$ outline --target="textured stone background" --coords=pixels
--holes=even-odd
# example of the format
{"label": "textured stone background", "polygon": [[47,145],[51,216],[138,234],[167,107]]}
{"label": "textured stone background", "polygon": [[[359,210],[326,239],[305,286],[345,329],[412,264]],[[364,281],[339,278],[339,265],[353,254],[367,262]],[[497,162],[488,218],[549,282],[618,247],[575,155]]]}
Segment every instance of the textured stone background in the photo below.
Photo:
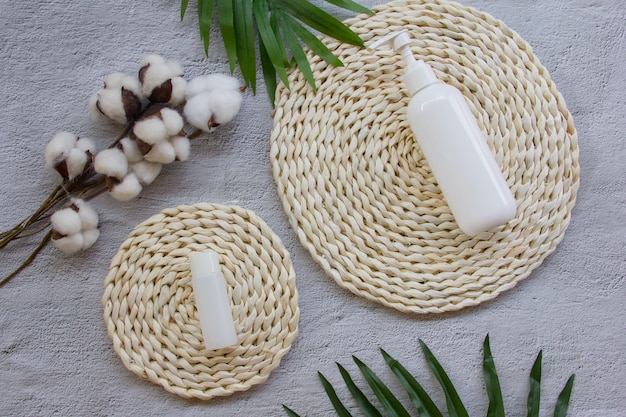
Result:
{"label": "textured stone background", "polygon": [[[102,237],[92,249],[77,257],[65,257],[49,246],[26,271],[0,289],[0,416],[73,415],[279,416],[283,403],[308,416],[332,415],[316,375],[317,369],[339,384],[335,360],[355,371],[349,355],[356,354],[391,381],[376,348],[383,346],[422,378],[426,387],[443,404],[417,346],[418,337],[426,341],[449,372],[473,416],[485,415],[487,404],[480,367],[482,338],[489,332],[509,413],[523,415],[528,388],[527,375],[538,349],[544,348],[544,413],[551,412],[556,397],[571,372],[577,375],[569,415],[588,417],[626,416],[626,282],[626,154],[624,146],[626,81],[626,8],[622,0],[463,0],[464,4],[492,13],[528,41],[564,95],[579,131],[581,184],[570,227],[558,249],[524,282],[491,302],[453,314],[427,317],[404,315],[355,296],[334,284],[301,246],[282,209],[271,174],[269,155],[271,108],[261,87],[256,96],[247,93],[239,117],[204,141],[194,143],[190,162],[173,165],[135,201],[121,204],[103,195],[95,201],[101,216]],[[209,402],[183,400],[127,371],[112,349],[102,317],[102,283],[112,256],[133,226],[164,208],[199,202],[235,202],[258,213],[276,231],[291,253],[297,275],[301,309],[300,336],[279,367],[265,384],[235,395]],[[87,99],[100,85],[104,75],[116,71],[134,72],[143,54],[158,53],[180,62],[189,76],[227,70],[226,57],[217,35],[206,60],[197,33],[194,5],[184,23],[179,21],[179,1],[48,1],[16,2],[0,0],[0,72],[3,76],[0,98],[0,229],[6,229],[30,213],[57,182],[43,167],[43,150],[51,135],[62,129],[93,137],[103,146],[116,131],[94,125],[87,116]],[[0,254],[0,274],[4,276],[20,262],[33,241],[21,241]],[[352,13],[336,12],[344,19]],[[371,7],[377,0],[363,0]]]}

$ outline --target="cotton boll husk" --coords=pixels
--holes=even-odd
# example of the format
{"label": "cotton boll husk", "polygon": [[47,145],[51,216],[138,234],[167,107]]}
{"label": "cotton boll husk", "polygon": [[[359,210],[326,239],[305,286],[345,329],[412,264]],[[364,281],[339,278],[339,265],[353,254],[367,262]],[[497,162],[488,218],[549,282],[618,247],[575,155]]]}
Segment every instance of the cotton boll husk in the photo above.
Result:
{"label": "cotton boll husk", "polygon": [[164,141],[168,138],[167,128],[161,119],[157,117],[151,116],[138,121],[133,128],[133,133],[142,141],[150,145],[153,145],[159,142]]}
{"label": "cotton boll husk", "polygon": [[83,200],[75,198],[71,200],[74,205],[78,208],[77,212],[81,221],[81,231],[96,229],[98,225],[99,221],[99,217],[95,210],[91,206],[90,204]]}
{"label": "cotton boll husk", "polygon": [[141,191],[142,187],[137,177],[134,173],[130,173],[124,177],[122,181],[114,186],[110,193],[114,198],[120,201],[127,201],[132,199],[136,197]]}
{"label": "cotton boll husk", "polygon": [[128,161],[128,162],[135,163],[143,160],[143,156],[135,140],[128,137],[126,137],[122,139],[121,138],[120,143],[122,150]]}
{"label": "cotton boll husk", "polygon": [[84,172],[84,169],[89,159],[89,158],[85,152],[77,148],[72,148],[68,154],[66,160],[68,179],[71,180]]}
{"label": "cotton boll husk", "polygon": [[150,97],[154,89],[161,86],[166,81],[171,79],[175,76],[167,64],[152,64],[144,70],[141,85],[142,94],[146,97]]}
{"label": "cotton boll husk", "polygon": [[70,151],[75,145],[77,140],[77,136],[68,132],[59,132],[54,136],[46,146],[45,155],[46,164],[49,168],[53,168],[55,164],[66,158]]}
{"label": "cotton boll husk", "polygon": [[67,207],[58,210],[51,216],[50,220],[53,230],[64,236],[67,236],[80,233],[81,229],[81,219],[78,213],[71,208]]}
{"label": "cotton boll husk", "polygon": [[131,169],[135,174],[141,184],[146,185],[150,185],[158,176],[161,171],[162,167],[161,163],[150,162],[145,160],[141,161],[133,164]]}
{"label": "cotton boll husk", "polygon": [[197,128],[207,132],[211,130],[208,124],[209,121],[213,116],[211,108],[211,93],[201,93],[189,99],[184,108],[184,112],[187,122]]}
{"label": "cotton boll husk", "polygon": [[185,79],[179,76],[179,77],[172,78],[171,83],[172,81],[172,90],[171,97],[168,103],[173,105],[177,105],[181,103],[185,100],[185,96],[187,83]]}
{"label": "cotton boll husk", "polygon": [[124,177],[128,171],[128,161],[122,150],[115,148],[101,150],[96,156],[94,162],[94,168],[96,172],[112,177],[120,179],[124,178]]}
{"label": "cotton boll husk", "polygon": [[91,230],[84,231],[82,234],[83,239],[83,243],[81,247],[81,250],[85,250],[91,247],[96,242],[99,237],[100,233],[99,229],[89,229]]}
{"label": "cotton boll husk", "polygon": [[52,239],[53,244],[59,249],[66,254],[71,254],[79,252],[83,248],[84,244],[84,236],[80,233],[67,236],[57,239]]}
{"label": "cotton boll husk", "polygon": [[126,114],[122,98],[121,89],[102,89],[97,93],[98,97],[96,105],[96,110],[100,111],[105,117],[119,124],[125,124],[127,121]]}
{"label": "cotton boll husk", "polygon": [[177,135],[183,128],[184,121],[181,115],[176,111],[172,109],[168,108],[163,108],[160,112],[160,116],[166,128],[167,134],[171,136]]}
{"label": "cotton boll husk", "polygon": [[76,141],[75,146],[75,148],[79,149],[84,152],[88,152],[92,155],[95,155],[97,150],[95,142],[88,138],[81,137]]}
{"label": "cotton boll husk", "polygon": [[107,75],[104,80],[104,85],[105,89],[114,89],[123,87],[124,81],[127,76],[126,74],[119,72],[117,72]]}
{"label": "cotton boll husk", "polygon": [[176,156],[176,160],[181,161],[186,161],[190,154],[190,142],[188,138],[184,136],[174,136],[170,141],[175,151]]}
{"label": "cotton boll husk", "polygon": [[214,122],[221,125],[230,122],[238,113],[240,109],[242,100],[242,96],[240,91],[218,91],[211,93],[211,106],[213,114],[213,118]]}
{"label": "cotton boll husk", "polygon": [[144,155],[144,159],[148,161],[163,164],[168,164],[172,162],[176,159],[176,154],[174,148],[168,140],[159,142],[152,146],[152,147],[148,153]]}

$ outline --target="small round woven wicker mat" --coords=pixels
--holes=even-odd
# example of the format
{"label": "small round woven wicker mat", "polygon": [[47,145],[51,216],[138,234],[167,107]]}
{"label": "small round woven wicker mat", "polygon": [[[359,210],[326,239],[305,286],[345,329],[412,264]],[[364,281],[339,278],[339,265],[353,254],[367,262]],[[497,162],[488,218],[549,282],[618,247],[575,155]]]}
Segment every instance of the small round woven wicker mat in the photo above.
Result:
{"label": "small round woven wicker mat", "polygon": [[279,86],[271,140],[273,172],[285,210],[300,239],[318,263],[341,286],[361,296],[405,312],[436,313],[476,305],[512,287],[531,273],[561,240],[570,218],[579,180],[577,135],[570,113],[545,68],[540,63],[527,43],[501,22],[484,13],[444,0],[396,1],[375,8],[375,16],[359,16],[346,22],[367,44],[391,32],[407,29],[413,38],[413,53],[430,64],[441,81],[454,85],[465,95],[519,205],[516,218],[505,226],[473,238],[460,232],[408,126],[405,113],[409,100],[402,79],[404,64],[400,55],[392,51],[372,51],[325,39],[326,43],[346,66],[334,68],[309,53],[318,90],[314,92],[299,71],[290,73],[291,90]]}
{"label": "small round woven wicker mat", "polygon": [[[104,318],[116,352],[129,370],[183,397],[193,397],[206,400],[216,396],[229,395],[265,381],[289,349],[297,334],[299,313],[294,272],[289,255],[280,240],[259,217],[252,212],[239,207],[213,204],[198,204],[167,209],[143,222],[132,231],[112,260],[103,295]],[[212,250],[218,253],[228,292],[240,344],[214,351],[205,350],[194,301],[188,258],[191,253]]]}

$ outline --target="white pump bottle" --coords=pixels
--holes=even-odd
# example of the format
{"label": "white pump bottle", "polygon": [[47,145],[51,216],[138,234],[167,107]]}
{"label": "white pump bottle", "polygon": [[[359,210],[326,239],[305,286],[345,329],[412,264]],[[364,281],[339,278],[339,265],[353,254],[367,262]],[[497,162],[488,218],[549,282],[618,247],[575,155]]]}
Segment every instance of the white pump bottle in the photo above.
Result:
{"label": "white pump bottle", "polygon": [[409,33],[405,30],[400,32],[393,33],[370,45],[371,50],[383,44],[392,44],[394,49],[402,54],[406,62],[404,80],[409,93],[412,98],[407,109],[407,120],[433,173],[459,227],[466,234],[475,235],[506,223],[516,216],[516,203],[510,190],[462,93],[451,85],[439,82],[430,66],[422,60],[416,60],[411,51]]}

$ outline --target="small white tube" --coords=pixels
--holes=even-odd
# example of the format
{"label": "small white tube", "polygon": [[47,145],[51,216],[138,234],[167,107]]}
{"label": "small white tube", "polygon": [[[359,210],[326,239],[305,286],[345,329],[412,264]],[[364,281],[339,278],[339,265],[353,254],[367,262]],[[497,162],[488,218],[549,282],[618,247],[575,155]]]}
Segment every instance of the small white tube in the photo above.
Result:
{"label": "small white tube", "polygon": [[218,254],[212,251],[192,253],[189,258],[192,276],[192,285],[195,296],[199,320],[206,348],[210,350],[215,350],[238,343],[230,303],[226,289],[226,283],[220,268]]}

